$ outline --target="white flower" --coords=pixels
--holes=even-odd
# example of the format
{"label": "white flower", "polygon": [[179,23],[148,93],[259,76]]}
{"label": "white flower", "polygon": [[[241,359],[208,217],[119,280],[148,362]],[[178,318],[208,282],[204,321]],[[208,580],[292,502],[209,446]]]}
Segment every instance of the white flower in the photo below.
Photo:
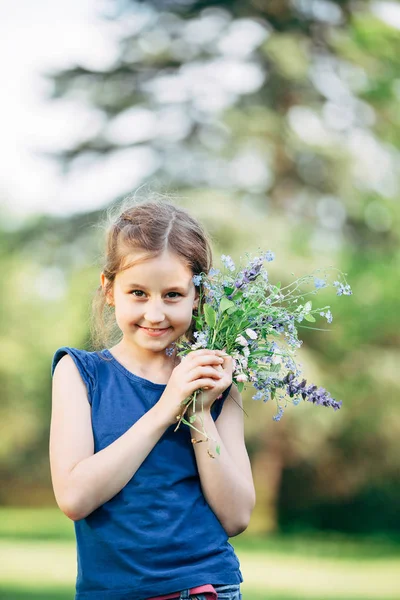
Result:
{"label": "white flower", "polygon": [[277,364],[281,364],[281,357],[276,355],[273,355],[272,358],[272,364],[277,365]]}
{"label": "white flower", "polygon": [[248,345],[248,341],[243,337],[245,336],[239,335],[236,339],[235,341],[242,345],[242,346],[246,346]]}
{"label": "white flower", "polygon": [[258,335],[255,331],[249,328],[245,330],[245,331],[248,337],[254,340],[255,339],[257,339]]}
{"label": "white flower", "polygon": [[239,360],[239,362],[242,368],[247,368],[248,364],[248,362],[247,357],[243,356],[240,355]]}
{"label": "white flower", "polygon": [[236,378],[238,382],[246,382],[248,379],[246,375],[247,374],[242,373],[240,374],[239,374]]}

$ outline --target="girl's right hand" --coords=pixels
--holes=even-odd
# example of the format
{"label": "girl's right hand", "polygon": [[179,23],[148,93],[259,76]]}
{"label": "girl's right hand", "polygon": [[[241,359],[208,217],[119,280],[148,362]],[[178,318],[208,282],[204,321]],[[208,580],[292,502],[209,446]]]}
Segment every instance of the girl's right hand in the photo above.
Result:
{"label": "girl's right hand", "polygon": [[175,424],[177,421],[177,417],[182,411],[182,401],[189,397],[196,390],[202,388],[212,389],[215,385],[223,376],[223,373],[216,368],[224,363],[223,359],[217,354],[218,351],[206,349],[199,349],[191,352],[181,360],[180,364],[174,368],[171,375],[165,390],[156,405],[162,412],[169,424]]}

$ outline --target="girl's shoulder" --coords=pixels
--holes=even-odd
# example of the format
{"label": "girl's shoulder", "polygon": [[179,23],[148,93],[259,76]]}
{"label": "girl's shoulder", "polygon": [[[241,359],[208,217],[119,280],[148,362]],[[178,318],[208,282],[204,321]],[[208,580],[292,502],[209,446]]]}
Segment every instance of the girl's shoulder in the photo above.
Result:
{"label": "girl's shoulder", "polygon": [[61,358],[67,354],[71,356],[74,361],[84,365],[89,368],[91,367],[93,368],[97,364],[98,360],[105,359],[101,352],[93,351],[89,351],[72,347],[66,346],[62,346],[57,349],[54,354],[52,359],[51,370],[52,376],[56,367]]}
{"label": "girl's shoulder", "polygon": [[102,359],[101,352],[89,351],[72,347],[62,346],[56,350],[53,356],[51,366],[51,375],[54,376],[54,372],[58,363],[65,355],[69,355],[72,359],[79,372],[82,379],[86,385],[89,395],[89,399],[91,398],[97,384],[97,371],[98,361]]}

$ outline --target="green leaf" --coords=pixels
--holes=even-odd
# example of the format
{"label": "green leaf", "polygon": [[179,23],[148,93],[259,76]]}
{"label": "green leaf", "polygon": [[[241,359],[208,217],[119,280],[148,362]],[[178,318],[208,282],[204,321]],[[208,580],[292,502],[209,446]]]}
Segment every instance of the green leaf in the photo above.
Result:
{"label": "green leaf", "polygon": [[310,314],[305,314],[304,317],[304,319],[310,322],[316,322],[316,319]]}
{"label": "green leaf", "polygon": [[235,306],[233,302],[227,298],[225,297],[223,297],[220,303],[220,312],[221,314],[230,308],[234,307]]}
{"label": "green leaf", "polygon": [[243,391],[244,387],[244,382],[238,382],[237,384],[237,388],[240,393]]}
{"label": "green leaf", "polygon": [[196,420],[196,415],[194,414],[189,417],[189,422],[192,423]]}
{"label": "green leaf", "polygon": [[276,389],[274,388],[272,388],[271,391],[271,399],[274,400],[275,398],[276,393]]}
{"label": "green leaf", "polygon": [[204,309],[203,307],[206,322],[207,324],[210,328],[214,328],[214,327],[216,323],[216,314],[213,308],[208,304],[204,304]]}
{"label": "green leaf", "polygon": [[280,289],[281,285],[281,282],[278,282],[275,287],[278,289]]}
{"label": "green leaf", "polygon": [[216,452],[219,456],[220,454],[220,447],[218,444],[216,447]]}
{"label": "green leaf", "polygon": [[224,293],[228,296],[232,294],[235,290],[235,288],[229,287],[224,287]]}
{"label": "green leaf", "polygon": [[308,301],[305,305],[304,307],[304,311],[307,312],[309,312],[311,310],[312,306],[312,302],[310,301]]}
{"label": "green leaf", "polygon": [[227,314],[230,315],[237,311],[237,307],[235,306],[232,307],[227,310]]}

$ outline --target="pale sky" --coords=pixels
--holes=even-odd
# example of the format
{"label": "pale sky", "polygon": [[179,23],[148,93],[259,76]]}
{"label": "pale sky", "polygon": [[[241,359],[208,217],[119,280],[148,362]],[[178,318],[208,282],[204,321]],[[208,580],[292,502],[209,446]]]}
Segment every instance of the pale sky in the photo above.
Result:
{"label": "pale sky", "polygon": [[[157,167],[157,158],[146,148],[131,148],[123,149],[91,170],[84,168],[67,179],[60,175],[57,163],[38,154],[39,150],[48,151],[68,147],[102,126],[102,117],[71,101],[47,101],[48,83],[39,75],[47,69],[58,69],[72,66],[77,62],[94,69],[113,64],[117,54],[118,25],[104,21],[98,14],[102,7],[110,4],[103,0],[23,0],[0,0],[0,77],[2,92],[0,96],[0,146],[3,159],[0,174],[0,216],[12,227],[36,212],[63,214],[100,208],[117,196],[132,191],[142,182],[143,175],[150,175]],[[371,2],[372,9],[379,18],[400,29],[400,5],[392,2]]]}
{"label": "pale sky", "polygon": [[96,126],[95,120],[86,112],[67,102],[47,102],[46,97],[48,85],[39,74],[47,69],[72,66],[77,61],[93,68],[99,68],[113,61],[116,55],[116,37],[111,28],[96,15],[96,8],[101,7],[101,3],[94,0],[20,0],[16,2],[2,0],[0,4],[0,67],[2,92],[0,98],[0,126],[3,163],[0,175],[0,185],[1,203],[7,206],[7,212],[19,220],[33,212],[39,211],[65,213],[92,208],[109,200],[105,196],[97,198],[89,195],[85,201],[66,186],[58,171],[56,163],[34,153],[41,149],[47,151],[68,145],[79,138],[81,130]]}

